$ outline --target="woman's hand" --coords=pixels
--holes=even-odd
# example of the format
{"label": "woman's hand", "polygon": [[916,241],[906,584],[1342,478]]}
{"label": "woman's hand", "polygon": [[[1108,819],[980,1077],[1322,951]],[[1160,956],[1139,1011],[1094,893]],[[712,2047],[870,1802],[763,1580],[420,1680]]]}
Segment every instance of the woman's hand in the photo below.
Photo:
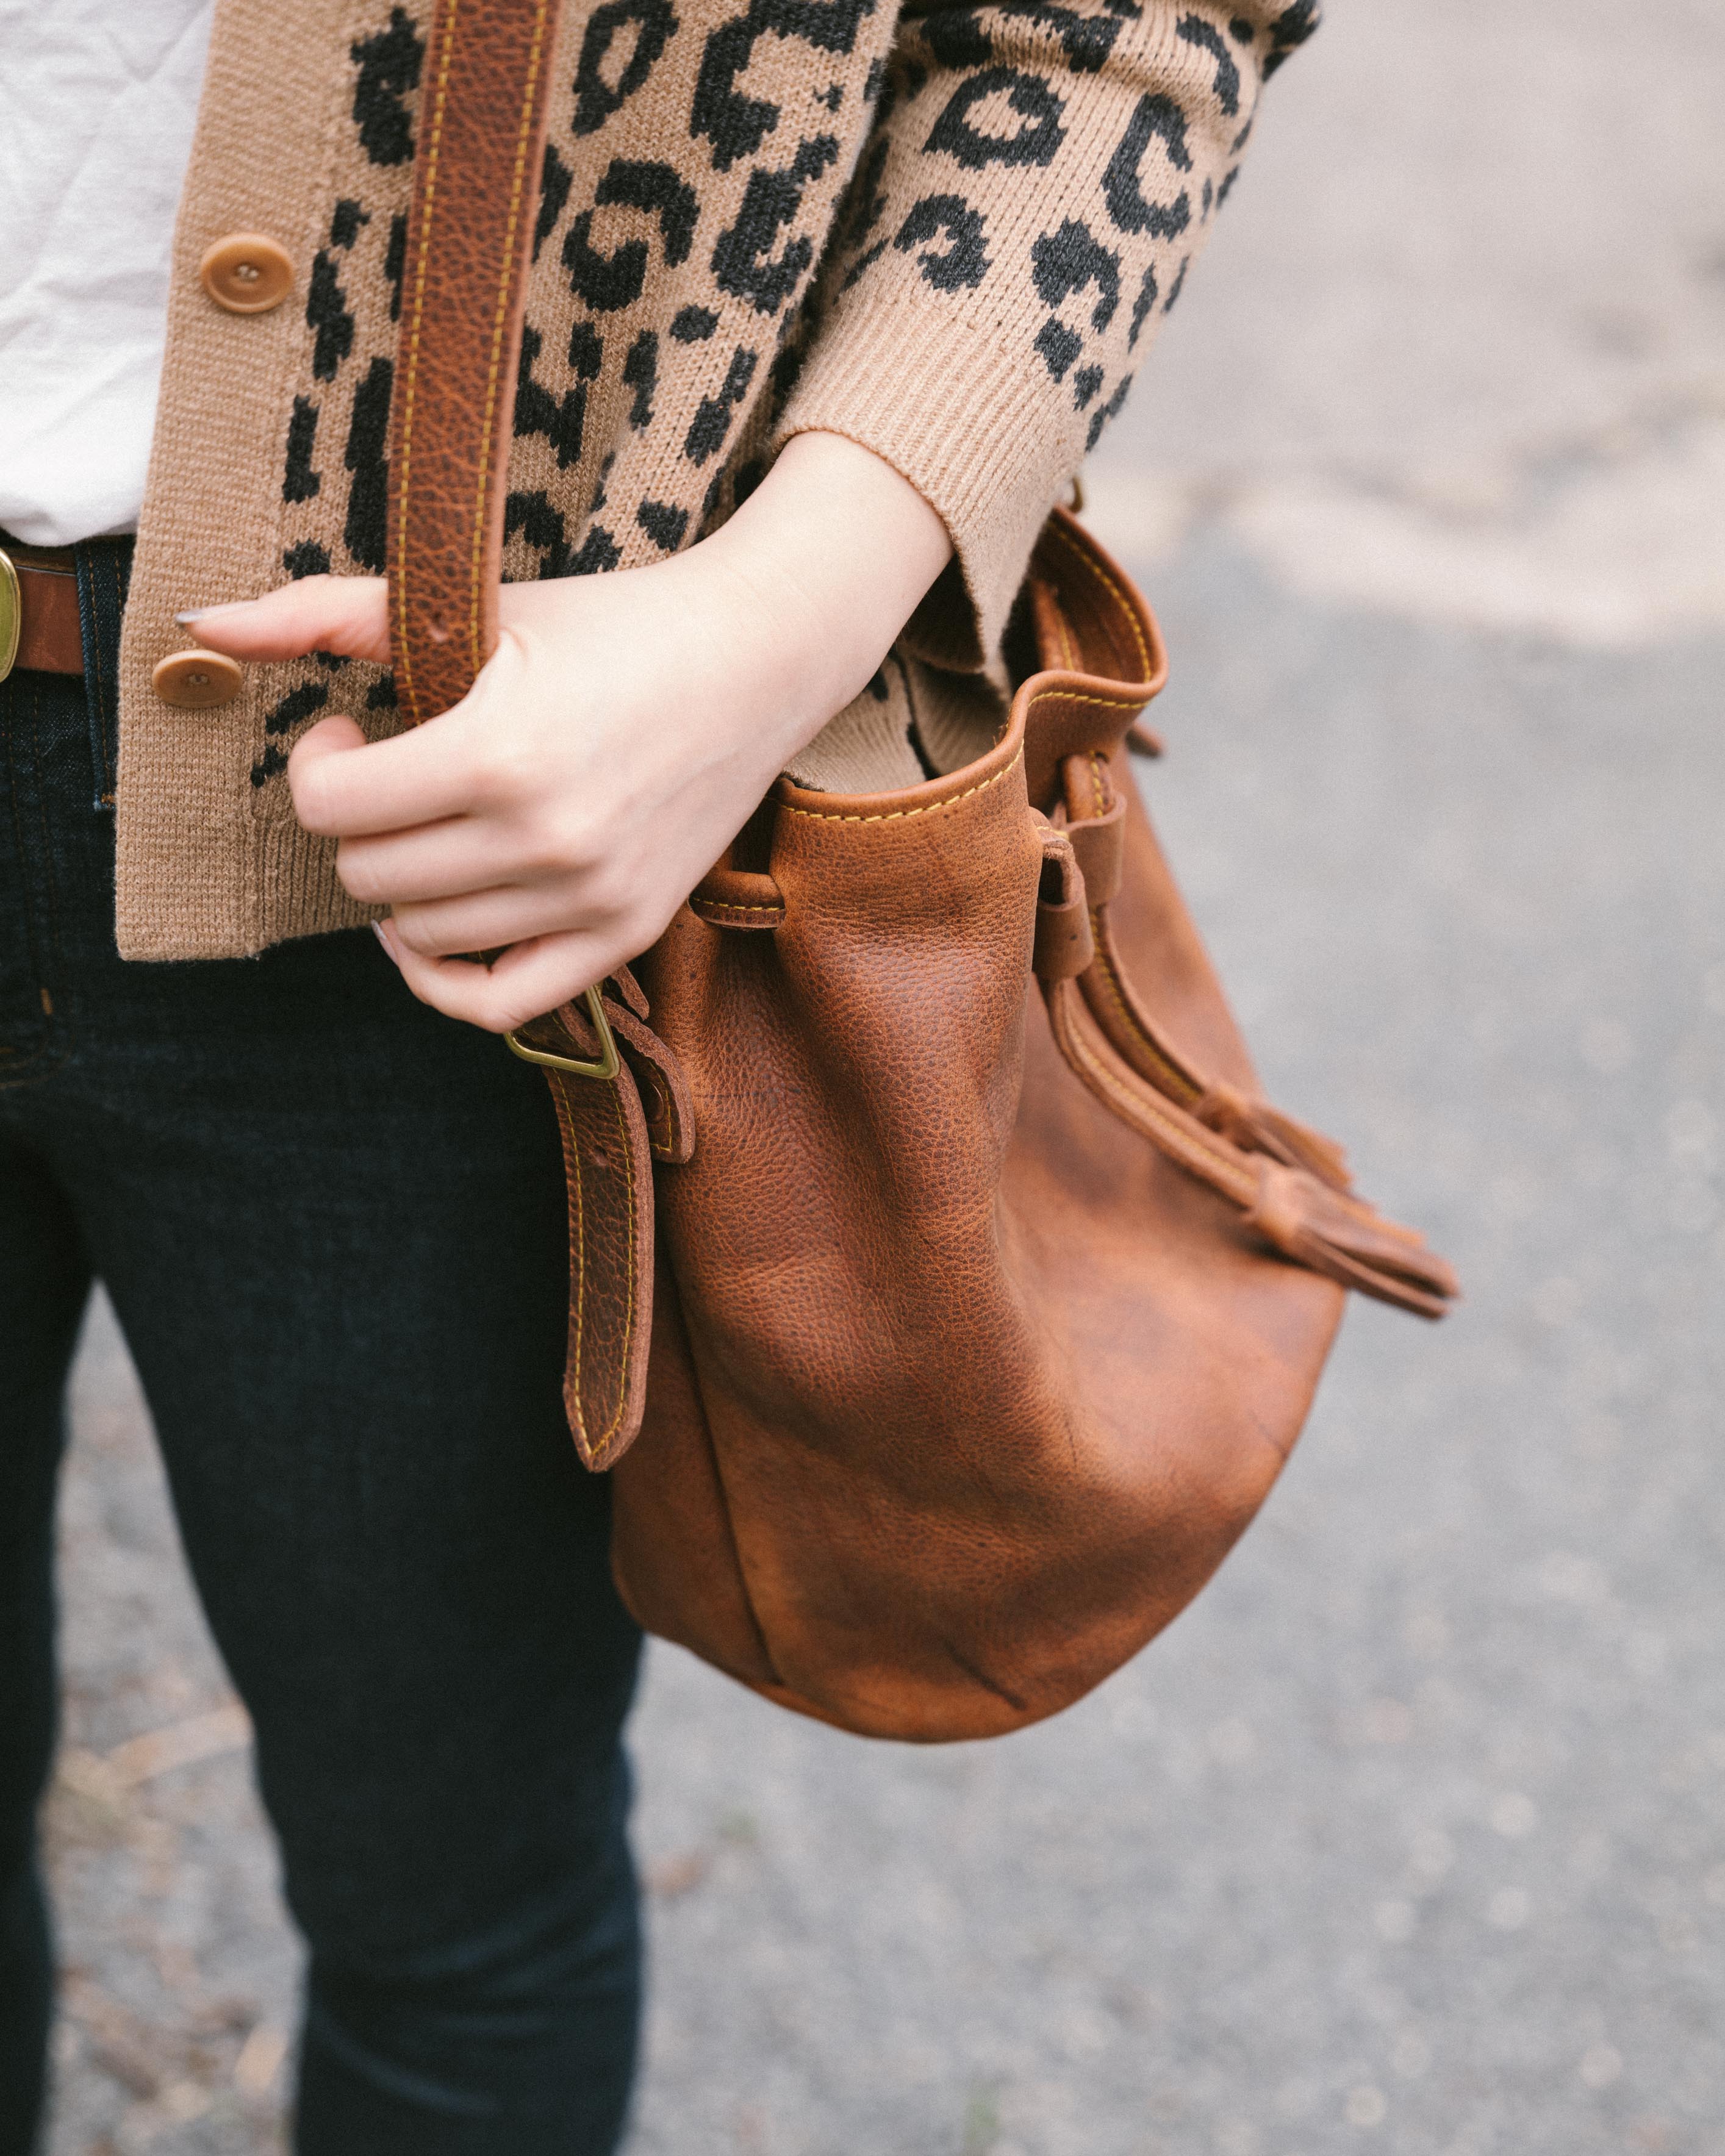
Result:
{"label": "woman's hand", "polygon": [[[393,913],[380,933],[413,993],[445,1012],[496,1032],[510,1029],[575,995],[646,948],[747,819],[786,762],[862,689],[950,553],[945,527],[922,496],[882,459],[838,435],[795,436],[746,506],[714,536],[663,563],[604,576],[505,586],[499,647],[463,702],[423,726],[372,745],[349,717],[325,719],[297,743],[288,767],[295,810],[306,829],[338,839],[337,873],[350,894]],[[262,598],[187,615],[203,644],[242,660],[280,660],[317,650],[388,660],[387,587],[382,580],[319,577],[286,586]],[[487,968],[455,955],[509,947]]]}

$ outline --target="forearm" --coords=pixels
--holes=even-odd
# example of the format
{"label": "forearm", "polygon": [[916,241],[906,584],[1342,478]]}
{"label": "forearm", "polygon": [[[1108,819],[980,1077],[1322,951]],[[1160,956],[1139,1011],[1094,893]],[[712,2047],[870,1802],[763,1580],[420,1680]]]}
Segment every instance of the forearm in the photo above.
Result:
{"label": "forearm", "polygon": [[[734,664],[748,667],[760,701],[806,705],[805,731],[788,754],[860,690],[952,553],[942,520],[909,482],[875,454],[837,434],[810,431],[788,441],[761,485],[725,526],[689,552],[649,571],[622,572],[620,583],[633,590],[644,576],[677,585],[698,612],[735,616],[726,644]],[[317,649],[382,663],[390,657],[383,580],[315,577],[285,585],[259,598],[191,611],[180,616],[208,645],[246,660],[281,660]],[[603,583],[583,578],[505,588],[505,627],[555,625],[560,613],[586,626]],[[615,634],[626,634],[629,609],[619,608]]]}

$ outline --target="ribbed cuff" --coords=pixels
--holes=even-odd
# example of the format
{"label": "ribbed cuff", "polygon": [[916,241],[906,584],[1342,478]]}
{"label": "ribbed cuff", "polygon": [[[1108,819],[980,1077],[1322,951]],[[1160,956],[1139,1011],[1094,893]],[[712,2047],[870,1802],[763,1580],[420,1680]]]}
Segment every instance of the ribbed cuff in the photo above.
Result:
{"label": "ribbed cuff", "polygon": [[797,433],[821,429],[849,437],[893,465],[935,507],[952,536],[960,576],[943,575],[919,608],[905,639],[921,656],[942,667],[975,671],[992,665],[1037,535],[1068,479],[1070,452],[1050,408],[1048,374],[1037,360],[1008,356],[997,327],[973,323],[931,299],[896,300],[872,293],[866,305],[838,310],[816,344],[773,434],[773,449]]}

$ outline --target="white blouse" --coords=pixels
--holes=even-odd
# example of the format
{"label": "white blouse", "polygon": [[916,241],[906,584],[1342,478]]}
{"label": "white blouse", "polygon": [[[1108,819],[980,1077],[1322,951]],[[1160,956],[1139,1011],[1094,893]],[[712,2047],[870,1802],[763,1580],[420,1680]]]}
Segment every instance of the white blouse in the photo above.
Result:
{"label": "white blouse", "polygon": [[163,353],[171,240],[203,78],[213,0],[0,0],[0,526],[26,543],[52,545],[136,528]]}

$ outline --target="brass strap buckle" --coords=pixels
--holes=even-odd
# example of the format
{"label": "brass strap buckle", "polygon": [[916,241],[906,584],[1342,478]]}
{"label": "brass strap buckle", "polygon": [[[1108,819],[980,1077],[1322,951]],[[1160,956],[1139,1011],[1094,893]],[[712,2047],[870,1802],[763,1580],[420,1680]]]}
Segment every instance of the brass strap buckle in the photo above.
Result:
{"label": "brass strap buckle", "polygon": [[10,675],[16,662],[22,624],[22,594],[16,567],[9,556],[0,549],[0,681]]}
{"label": "brass strap buckle", "polygon": [[598,988],[591,987],[584,992],[584,999],[600,1044],[601,1055],[597,1061],[572,1059],[536,1048],[524,1042],[514,1030],[505,1034],[504,1039],[511,1051],[524,1060],[565,1073],[604,1081],[616,1078],[621,1065],[614,1036],[605,1015]]}

